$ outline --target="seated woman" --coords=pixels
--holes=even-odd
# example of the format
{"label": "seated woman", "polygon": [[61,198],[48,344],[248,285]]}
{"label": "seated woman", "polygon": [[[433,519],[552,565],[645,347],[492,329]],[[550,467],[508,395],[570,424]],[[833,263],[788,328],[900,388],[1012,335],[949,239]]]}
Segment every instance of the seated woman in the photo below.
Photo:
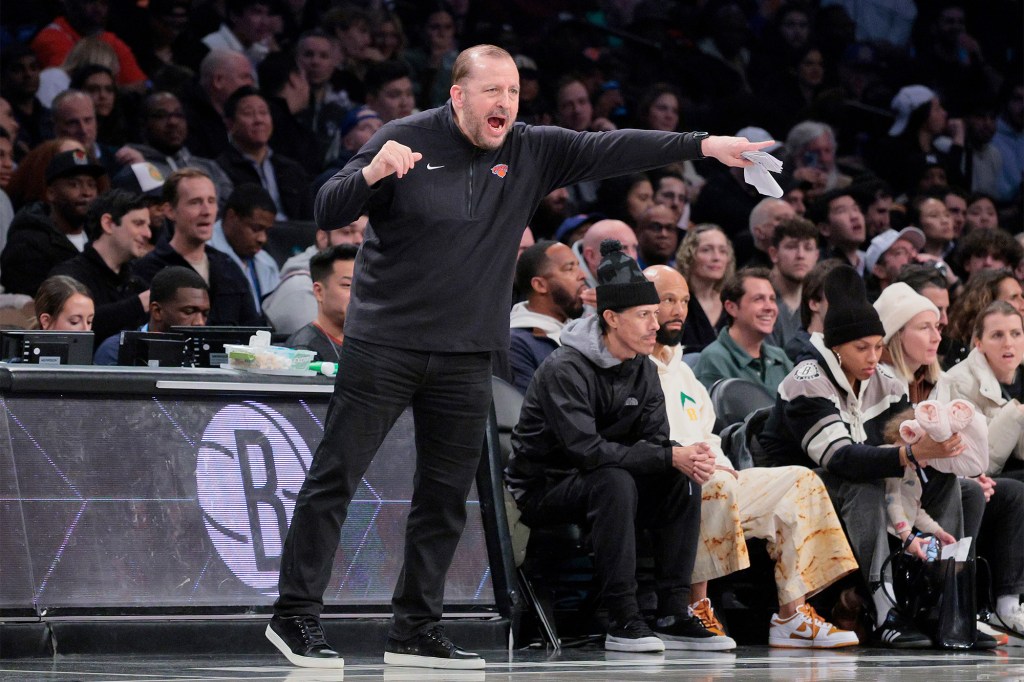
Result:
{"label": "seated woman", "polygon": [[[966,398],[984,412],[983,403],[987,403],[986,421],[990,423],[989,443],[990,449],[985,458],[991,460],[993,445],[1005,453],[1007,445],[1018,442],[1024,418],[1024,408],[1009,401],[1002,408],[987,400],[974,400],[981,394],[969,387],[983,377],[996,394],[999,388],[992,388],[997,380],[983,354],[971,356],[948,374],[942,373],[937,361],[937,350],[941,336],[938,328],[939,314],[933,303],[902,282],[887,288],[874,304],[885,328],[883,360],[899,380],[905,382],[912,403],[934,399],[944,404],[955,398]],[[965,536],[977,538],[977,552],[989,560],[993,576],[993,591],[997,598],[997,615],[1014,631],[1024,634],[1024,613],[1019,604],[1024,587],[1024,482],[1005,477],[992,478],[984,474],[973,479],[960,478]],[[1004,321],[1012,329],[1021,325],[1020,315],[1009,303],[999,302],[989,307],[1011,311]],[[999,313],[986,310],[979,318],[983,326],[988,318],[992,322],[989,336],[995,335]],[[1020,352],[1024,339],[1017,342],[1016,368],[1019,374]],[[981,359],[978,367],[973,367],[970,358]],[[1012,640],[1024,644],[1024,638]],[[1001,422],[1010,419],[1009,427]],[[1005,410],[1005,417],[997,416]]]}
{"label": "seated woman", "polygon": [[40,285],[34,300],[38,328],[47,331],[91,331],[95,309],[93,300],[87,287],[71,277],[59,275],[48,278]]}
{"label": "seated woman", "polygon": [[961,397],[974,403],[984,414],[989,424],[990,461],[988,475],[1004,475],[1024,481],[1024,389],[1021,363],[1024,352],[1024,324],[1020,310],[1003,301],[992,302],[977,318],[974,327],[974,346],[966,360],[949,371],[951,397]]}
{"label": "seated woman", "polygon": [[[879,645],[897,648],[918,648],[931,646],[930,639],[892,608],[883,591],[881,567],[889,552],[885,506],[885,478],[902,477],[905,468],[913,463],[905,446],[885,444],[882,436],[886,423],[909,406],[906,388],[887,369],[879,366],[885,327],[867,300],[863,280],[850,266],[842,265],[831,271],[825,281],[825,293],[829,304],[824,321],[824,334],[811,335],[812,358],[799,363],[781,384],[776,404],[757,440],[763,450],[761,463],[772,466],[799,465],[816,468],[843,523],[863,575],[872,589],[877,627],[873,638]],[[954,476],[936,473],[920,499],[926,512],[955,537],[962,537],[963,526],[959,487]],[[958,435],[940,444],[925,435],[912,452],[920,462],[959,454],[963,449]]]}
{"label": "seated woman", "polygon": [[735,256],[730,240],[719,226],[712,224],[697,225],[687,232],[676,254],[676,267],[686,279],[691,293],[686,324],[682,342],[685,353],[699,352],[716,340],[720,331],[727,325],[729,316],[725,313],[720,296],[724,282],[734,274],[736,267]]}
{"label": "seated woman", "polygon": [[949,340],[949,349],[943,361],[943,367],[947,370],[964,360],[972,348],[971,340],[975,322],[979,314],[995,300],[1006,301],[1024,314],[1024,296],[1021,285],[1009,269],[988,269],[977,273],[966,285],[949,312],[949,324],[943,335]]}

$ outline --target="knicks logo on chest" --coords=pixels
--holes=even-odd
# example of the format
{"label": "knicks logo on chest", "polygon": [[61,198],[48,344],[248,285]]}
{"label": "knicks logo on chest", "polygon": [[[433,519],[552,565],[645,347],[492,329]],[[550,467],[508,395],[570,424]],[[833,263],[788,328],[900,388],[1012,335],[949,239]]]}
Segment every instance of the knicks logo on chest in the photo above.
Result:
{"label": "knicks logo on chest", "polygon": [[503,178],[507,175],[509,168],[507,164],[495,164],[490,170],[491,174],[498,176],[499,178]]}

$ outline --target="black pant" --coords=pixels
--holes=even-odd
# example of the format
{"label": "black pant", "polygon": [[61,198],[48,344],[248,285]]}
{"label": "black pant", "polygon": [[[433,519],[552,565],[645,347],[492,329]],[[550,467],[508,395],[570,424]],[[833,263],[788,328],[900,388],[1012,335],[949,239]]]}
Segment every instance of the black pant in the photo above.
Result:
{"label": "black pant", "polygon": [[619,622],[638,615],[636,569],[636,528],[648,528],[657,533],[654,542],[658,615],[685,616],[700,527],[701,487],[676,470],[654,475],[638,476],[620,468],[606,467],[585,473],[573,474],[559,481],[543,493],[534,495],[521,506],[523,521],[530,527],[564,522],[585,523],[590,528],[597,576],[610,618]]}
{"label": "black pant", "polygon": [[992,496],[986,504],[980,485],[971,479],[960,479],[963,498],[965,527],[964,535],[975,538],[972,550],[987,560],[992,571],[992,587],[994,596],[1024,593],[1024,483],[1013,479],[1000,477],[994,479],[996,483]]}
{"label": "black pant", "polygon": [[283,616],[320,613],[348,506],[363,475],[391,427],[408,405],[413,409],[417,455],[410,512],[406,528],[404,564],[394,592],[390,637],[405,640],[441,618],[445,577],[465,525],[466,500],[478,467],[490,399],[490,359],[488,353],[433,353],[399,349],[347,338],[341,353],[335,390],[328,408],[324,434],[296,502],[293,519],[283,548],[276,613]]}

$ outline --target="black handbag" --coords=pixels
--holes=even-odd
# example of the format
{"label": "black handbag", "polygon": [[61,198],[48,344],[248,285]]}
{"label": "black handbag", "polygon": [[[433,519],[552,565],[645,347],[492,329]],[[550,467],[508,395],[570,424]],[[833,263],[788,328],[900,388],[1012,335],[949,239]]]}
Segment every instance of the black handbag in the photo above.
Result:
{"label": "black handbag", "polygon": [[905,616],[913,620],[919,629],[931,638],[938,649],[968,649],[974,646],[977,633],[977,601],[975,588],[976,562],[973,558],[958,563],[953,557],[943,560],[923,561],[917,557],[906,553],[902,547],[885,560],[892,565],[893,586],[895,593],[894,606]]}

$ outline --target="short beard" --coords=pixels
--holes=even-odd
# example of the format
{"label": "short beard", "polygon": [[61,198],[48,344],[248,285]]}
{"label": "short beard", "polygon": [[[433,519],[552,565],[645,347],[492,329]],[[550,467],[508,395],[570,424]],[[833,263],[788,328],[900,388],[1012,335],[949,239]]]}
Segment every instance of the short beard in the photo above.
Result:
{"label": "short beard", "polygon": [[561,310],[567,319],[576,319],[582,316],[584,308],[582,300],[578,297],[571,294],[563,288],[559,287],[552,290],[552,301],[559,310]]}
{"label": "short beard", "polygon": [[677,331],[672,331],[664,327],[660,327],[656,333],[656,339],[657,343],[663,346],[672,347],[678,346],[681,343],[683,335],[683,328]]}

